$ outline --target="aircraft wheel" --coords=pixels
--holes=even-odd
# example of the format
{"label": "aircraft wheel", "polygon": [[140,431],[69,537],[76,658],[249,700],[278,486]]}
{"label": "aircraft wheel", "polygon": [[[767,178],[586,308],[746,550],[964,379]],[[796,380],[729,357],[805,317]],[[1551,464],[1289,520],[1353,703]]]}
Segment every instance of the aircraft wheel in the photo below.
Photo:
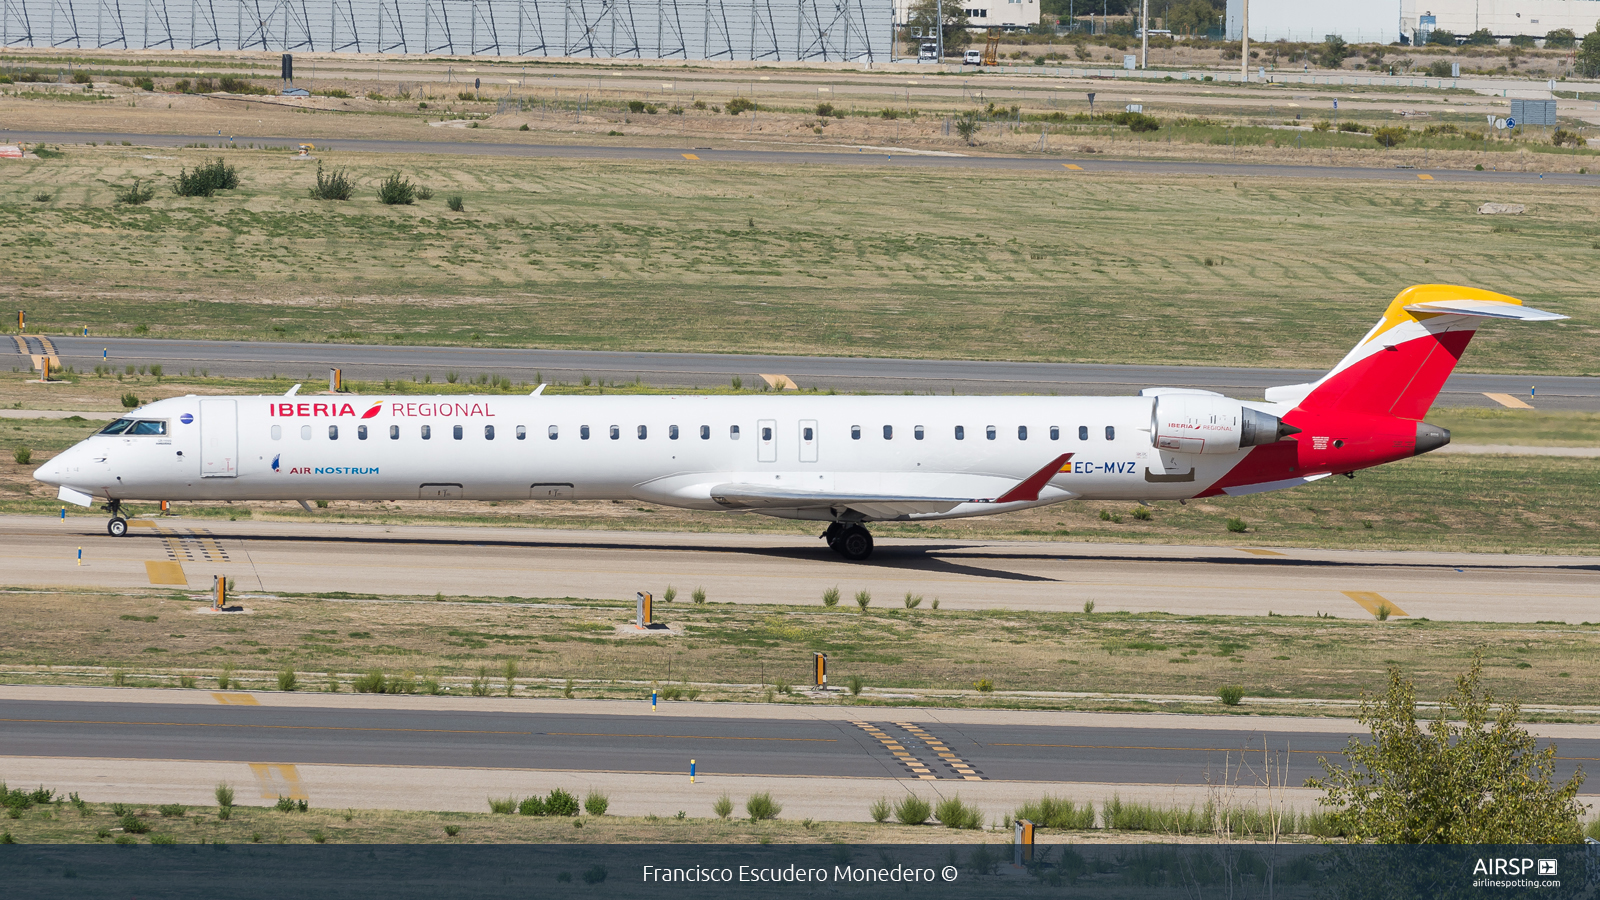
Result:
{"label": "aircraft wheel", "polygon": [[110,535],[116,537],[120,537],[125,536],[128,530],[128,521],[119,515],[110,519],[107,525],[107,530]]}
{"label": "aircraft wheel", "polygon": [[834,549],[846,558],[855,561],[866,560],[873,552],[873,540],[868,530],[860,526],[850,526],[837,540]]}

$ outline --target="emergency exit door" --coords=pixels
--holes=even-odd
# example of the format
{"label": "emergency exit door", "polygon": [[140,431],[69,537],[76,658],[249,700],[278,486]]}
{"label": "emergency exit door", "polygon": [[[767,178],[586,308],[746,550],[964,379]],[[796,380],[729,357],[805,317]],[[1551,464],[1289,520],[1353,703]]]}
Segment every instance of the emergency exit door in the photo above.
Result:
{"label": "emergency exit door", "polygon": [[230,399],[201,399],[200,404],[201,477],[236,477],[238,456],[237,413],[237,401]]}

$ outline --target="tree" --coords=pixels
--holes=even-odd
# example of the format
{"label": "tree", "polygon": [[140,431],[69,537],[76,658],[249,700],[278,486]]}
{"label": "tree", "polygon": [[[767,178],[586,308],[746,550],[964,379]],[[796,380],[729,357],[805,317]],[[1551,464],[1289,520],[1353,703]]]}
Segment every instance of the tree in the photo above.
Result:
{"label": "tree", "polygon": [[973,137],[979,129],[979,125],[976,112],[969,111],[956,118],[955,126],[958,134],[970,145],[974,144]]}
{"label": "tree", "polygon": [[1495,44],[1496,40],[1493,34],[1489,29],[1482,28],[1473,32],[1467,37],[1466,42],[1469,45],[1480,46],[1490,46]]}
{"label": "tree", "polygon": [[1600,22],[1597,22],[1597,29],[1584,37],[1576,54],[1575,67],[1579,74],[1587,77],[1600,74]]}
{"label": "tree", "polygon": [[1545,49],[1569,49],[1575,46],[1576,36],[1572,30],[1563,28],[1550,31],[1545,36]]}
{"label": "tree", "polygon": [[1205,0],[1188,0],[1186,2],[1170,7],[1164,19],[1165,27],[1175,34],[1204,35],[1220,20],[1215,8]]}
{"label": "tree", "polygon": [[1441,30],[1434,30],[1429,33],[1427,44],[1432,45],[1455,46],[1456,42],[1454,33],[1449,31]]}
{"label": "tree", "polygon": [[[970,24],[964,9],[960,5],[960,0],[947,0],[943,4],[943,45],[946,51],[961,50],[971,44]],[[918,0],[907,12],[907,23],[909,34],[936,35],[939,21],[939,0]],[[913,53],[924,38],[908,37]]]}
{"label": "tree", "polygon": [[1380,696],[1363,698],[1358,720],[1372,731],[1370,743],[1352,738],[1345,751],[1348,769],[1319,758],[1326,777],[1309,779],[1306,785],[1326,792],[1319,802],[1335,809],[1330,818],[1356,842],[1397,843],[1573,843],[1581,840],[1579,818],[1582,808],[1575,798],[1584,776],[1581,770],[1560,787],[1553,783],[1555,745],[1538,750],[1536,739],[1515,724],[1521,709],[1516,702],[1499,702],[1481,684],[1482,652],[1441,703],[1437,717],[1424,730],[1418,726],[1414,685],[1397,668],[1390,668],[1387,690]]}
{"label": "tree", "polygon": [[1340,35],[1329,35],[1319,56],[1319,61],[1324,68],[1341,68],[1343,61],[1350,53],[1348,44]]}

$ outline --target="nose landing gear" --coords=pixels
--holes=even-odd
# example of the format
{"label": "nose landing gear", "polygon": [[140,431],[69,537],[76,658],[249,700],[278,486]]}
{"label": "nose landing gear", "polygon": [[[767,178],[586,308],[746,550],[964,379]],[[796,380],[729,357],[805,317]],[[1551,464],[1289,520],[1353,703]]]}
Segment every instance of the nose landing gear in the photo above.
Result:
{"label": "nose landing gear", "polygon": [[872,536],[868,530],[860,524],[835,522],[830,524],[821,536],[827,543],[828,547],[848,559],[855,561],[865,560],[872,554],[874,547]]}
{"label": "nose landing gear", "polygon": [[111,513],[112,518],[107,523],[107,533],[114,537],[121,537],[126,535],[128,530],[128,520],[120,515],[121,500],[112,499],[103,509]]}

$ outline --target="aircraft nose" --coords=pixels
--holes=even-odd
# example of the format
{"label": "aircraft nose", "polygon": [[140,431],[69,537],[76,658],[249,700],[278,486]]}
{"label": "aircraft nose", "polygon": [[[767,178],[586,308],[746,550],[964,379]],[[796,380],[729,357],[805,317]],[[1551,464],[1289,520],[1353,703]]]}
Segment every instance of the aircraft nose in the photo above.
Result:
{"label": "aircraft nose", "polygon": [[40,482],[54,486],[61,486],[61,474],[64,470],[60,462],[60,455],[46,462],[34,471],[33,478]]}

